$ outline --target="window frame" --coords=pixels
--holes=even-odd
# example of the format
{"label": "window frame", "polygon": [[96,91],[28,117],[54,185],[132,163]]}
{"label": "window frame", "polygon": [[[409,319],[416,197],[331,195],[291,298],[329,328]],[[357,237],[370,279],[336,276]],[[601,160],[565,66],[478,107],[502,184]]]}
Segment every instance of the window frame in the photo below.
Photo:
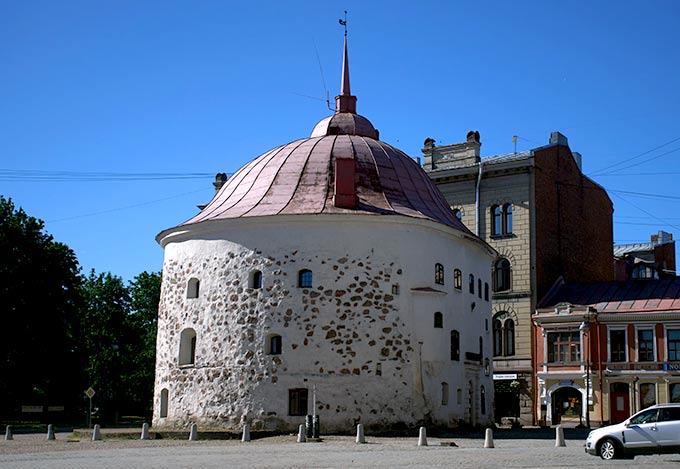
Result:
{"label": "window frame", "polygon": [[433,320],[434,324],[433,327],[436,328],[443,328],[443,314],[438,311],[434,313]]}
{"label": "window frame", "polygon": [[501,257],[494,263],[493,272],[492,285],[494,293],[508,292],[512,290],[512,265],[510,261],[507,257]]}
{"label": "window frame", "polygon": [[[304,416],[308,415],[309,399],[309,390],[306,388],[288,388],[288,416]],[[301,404],[304,403],[304,406]]]}
{"label": "window frame", "polygon": [[298,288],[313,288],[313,274],[312,270],[308,269],[301,269],[298,273]]}
{"label": "window frame", "polygon": [[188,279],[186,289],[186,299],[198,299],[200,292],[200,280],[196,277],[192,277]]}
{"label": "window frame", "polygon": [[474,274],[469,274],[469,293],[470,293],[474,295],[475,283],[475,278]]}
{"label": "window frame", "polygon": [[[562,364],[577,364],[581,362],[582,334],[577,330],[559,330],[555,331],[548,331],[546,335],[546,363],[555,365]],[[558,339],[551,342],[551,337],[555,337]],[[569,360],[560,359],[568,356]],[[574,340],[578,336],[578,341]]]}
{"label": "window frame", "polygon": [[453,361],[460,361],[460,332],[454,329],[450,331],[450,359]]}
{"label": "window frame", "polygon": [[462,290],[462,271],[459,269],[454,269],[454,279],[453,281],[454,289],[458,290]]}
{"label": "window frame", "polygon": [[180,338],[178,352],[178,366],[185,367],[195,366],[196,360],[196,355],[197,333],[194,328],[186,327],[180,333]]}
{"label": "window frame", "polygon": [[[680,362],[680,325],[674,324],[664,325],[664,336],[666,352],[666,362]],[[677,338],[671,340],[670,333],[677,333]],[[671,344],[673,344],[673,348],[671,348]],[[673,358],[670,356],[673,355]]]}
{"label": "window frame", "polygon": [[[635,341],[637,362],[639,363],[643,362],[647,363],[656,361],[656,357],[658,356],[656,352],[656,333],[655,329],[652,325],[651,327],[635,327]],[[641,334],[646,332],[651,332],[652,336],[651,339],[646,339],[642,342],[645,344],[651,343],[652,347],[651,348],[651,361],[646,355],[646,354],[650,353],[650,350],[645,350],[645,357],[643,359],[643,354],[641,348]]]}
{"label": "window frame", "polygon": [[439,263],[435,263],[435,284],[440,285],[444,285],[445,283],[445,273],[443,264]]}
{"label": "window frame", "polygon": [[[611,326],[607,328],[608,361],[612,363],[624,363],[629,361],[628,356],[628,332],[626,326],[618,327],[611,327]],[[623,337],[624,341],[623,346],[623,360],[615,360],[613,352],[614,352],[612,337],[612,332],[623,332]],[[621,352],[618,350],[617,354]]]}

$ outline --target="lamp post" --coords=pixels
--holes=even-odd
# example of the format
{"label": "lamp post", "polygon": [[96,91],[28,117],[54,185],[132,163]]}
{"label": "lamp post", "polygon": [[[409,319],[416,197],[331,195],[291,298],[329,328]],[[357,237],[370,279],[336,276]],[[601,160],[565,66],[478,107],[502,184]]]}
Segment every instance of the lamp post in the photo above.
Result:
{"label": "lamp post", "polygon": [[[590,428],[589,406],[590,386],[590,343],[588,339],[587,346],[585,347],[586,357],[586,363],[585,361],[586,369],[585,380],[586,390],[586,394],[584,406],[585,410],[586,423],[586,427]],[[587,334],[589,339],[589,323],[583,321],[578,329],[582,332],[584,339]],[[586,344],[585,339],[584,341],[584,347]]]}

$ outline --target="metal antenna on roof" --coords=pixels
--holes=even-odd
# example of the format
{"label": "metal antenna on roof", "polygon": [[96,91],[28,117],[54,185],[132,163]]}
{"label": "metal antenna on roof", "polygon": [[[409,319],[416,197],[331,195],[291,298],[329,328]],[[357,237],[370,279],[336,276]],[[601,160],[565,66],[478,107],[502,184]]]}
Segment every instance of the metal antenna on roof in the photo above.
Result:
{"label": "metal antenna on roof", "polygon": [[517,139],[518,139],[517,135],[513,135],[512,138],[512,140],[514,144],[514,152],[516,155],[517,151]]}
{"label": "metal antenna on roof", "polygon": [[326,85],[325,78],[323,71],[322,65],[316,44],[314,40],[313,39],[313,43],[315,50],[317,60],[320,70],[322,82],[324,89],[325,95],[325,99],[327,106],[330,111],[335,111],[335,110],[331,108],[330,101],[330,95]]}
{"label": "metal antenna on roof", "polygon": [[345,38],[347,35],[347,12],[345,9],[344,14],[345,14],[344,19],[339,19],[339,24],[343,26],[344,28],[344,32]]}

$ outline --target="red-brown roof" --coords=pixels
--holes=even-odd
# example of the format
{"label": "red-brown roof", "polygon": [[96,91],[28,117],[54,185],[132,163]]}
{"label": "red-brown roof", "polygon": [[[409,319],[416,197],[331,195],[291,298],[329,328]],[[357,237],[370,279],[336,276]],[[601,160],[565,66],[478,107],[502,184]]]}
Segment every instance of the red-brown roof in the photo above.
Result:
{"label": "red-brown roof", "polygon": [[585,284],[564,284],[546,296],[539,305],[539,309],[551,308],[560,303],[569,303],[574,305],[593,306],[600,313],[632,312],[637,311],[643,312],[676,310],[680,310],[680,277],[661,279],[662,280],[641,280],[621,282],[605,282]]}

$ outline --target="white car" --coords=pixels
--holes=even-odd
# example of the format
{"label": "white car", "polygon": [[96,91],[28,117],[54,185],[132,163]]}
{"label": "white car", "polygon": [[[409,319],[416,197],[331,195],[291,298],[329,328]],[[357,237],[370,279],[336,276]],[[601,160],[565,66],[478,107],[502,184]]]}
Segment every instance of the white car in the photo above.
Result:
{"label": "white car", "polygon": [[585,450],[588,454],[599,455],[602,459],[609,460],[624,457],[632,458],[636,455],[649,454],[680,453],[680,404],[664,404],[662,405],[655,405],[641,411],[621,423],[604,427],[591,431],[586,439]]}

